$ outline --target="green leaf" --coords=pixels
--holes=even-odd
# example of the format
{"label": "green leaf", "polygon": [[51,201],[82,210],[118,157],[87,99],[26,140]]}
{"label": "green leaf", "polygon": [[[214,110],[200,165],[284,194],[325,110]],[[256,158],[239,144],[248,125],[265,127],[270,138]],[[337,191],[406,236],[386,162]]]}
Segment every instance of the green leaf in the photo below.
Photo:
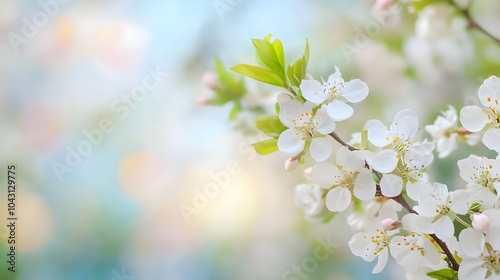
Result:
{"label": "green leaf", "polygon": [[214,89],[215,95],[213,99],[211,100],[211,104],[215,106],[220,106],[225,104],[230,101],[238,101],[244,96],[246,92],[246,88],[242,77],[237,77],[233,74],[227,71],[223,64],[219,58],[215,58],[216,71],[219,81],[219,85]]}
{"label": "green leaf", "polygon": [[429,5],[432,4],[439,2],[444,2],[447,0],[412,0],[408,2],[409,7],[410,6],[412,6],[415,11],[415,12],[419,12]]}
{"label": "green leaf", "polygon": [[299,87],[302,81],[305,76],[305,73],[303,76],[303,63],[304,59],[302,58],[298,59],[294,65],[293,64],[295,78],[298,80],[298,85],[295,86]]}
{"label": "green leaf", "polygon": [[287,69],[287,73],[288,79],[289,81],[292,86],[299,87],[300,85],[300,80],[296,78],[295,73],[294,67],[295,63],[294,65],[289,65]]}
{"label": "green leaf", "polygon": [[434,279],[441,280],[454,280],[457,273],[457,272],[451,269],[443,269],[439,270],[427,273],[428,276]]}
{"label": "green leaf", "polygon": [[284,75],[284,71],[274,47],[269,41],[265,40],[256,39],[252,39],[252,42],[255,48],[256,52],[256,59],[259,64],[272,70],[278,74],[283,77]]}
{"label": "green leaf", "polygon": [[221,60],[217,57],[215,58],[216,72],[217,73],[220,83],[223,85],[229,85],[230,83],[231,78],[229,74],[224,67],[224,66]]}
{"label": "green leaf", "polygon": [[279,141],[275,138],[270,138],[272,139],[269,139],[252,144],[252,145],[255,149],[257,153],[261,155],[265,155],[270,154],[278,150],[277,141]]}
{"label": "green leaf", "polygon": [[309,43],[308,45],[308,40],[306,37],[306,45],[305,50],[303,56],[302,77],[301,75],[302,80],[305,77],[308,64],[309,60],[310,52]]}
{"label": "green leaf", "polygon": [[363,149],[367,149],[368,147],[368,132],[367,130],[363,130],[361,133],[361,144],[363,148]]}
{"label": "green leaf", "polygon": [[233,107],[230,112],[229,116],[229,120],[235,120],[235,119],[237,115],[241,110],[242,108],[240,104],[241,103],[235,102],[235,105],[234,103]]}
{"label": "green leaf", "polygon": [[285,65],[284,50],[282,42],[280,40],[276,39],[272,44],[281,67],[281,69],[284,69]]}
{"label": "green leaf", "polygon": [[265,116],[267,117],[263,117],[256,120],[256,126],[259,130],[263,132],[268,136],[275,138],[279,137],[281,133],[287,129],[287,127],[283,125],[277,116]]}
{"label": "green leaf", "polygon": [[285,82],[284,78],[280,77],[279,75],[272,71],[261,67],[244,64],[240,64],[229,68],[233,71],[262,82],[282,87],[284,86]]}
{"label": "green leaf", "polygon": [[339,212],[331,212],[333,213],[329,213],[322,221],[323,224],[326,224],[330,222]]}

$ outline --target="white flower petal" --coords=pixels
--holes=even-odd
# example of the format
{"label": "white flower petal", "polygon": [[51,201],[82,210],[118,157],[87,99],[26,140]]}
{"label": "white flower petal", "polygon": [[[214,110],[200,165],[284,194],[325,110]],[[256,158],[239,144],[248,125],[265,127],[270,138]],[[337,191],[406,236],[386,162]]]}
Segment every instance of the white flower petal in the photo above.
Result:
{"label": "white flower petal", "polygon": [[366,123],[365,128],[368,132],[368,140],[374,145],[378,147],[384,147],[390,144],[392,141],[390,132],[384,124],[379,120],[370,120]]}
{"label": "white flower petal", "polygon": [[354,255],[359,257],[364,256],[364,255],[366,251],[366,247],[364,236],[367,234],[360,232],[355,234],[354,234],[351,239],[348,243],[350,249],[353,254]]}
{"label": "white flower petal", "polygon": [[437,151],[439,152],[438,157],[440,158],[444,158],[451,154],[454,149],[456,149],[457,145],[457,141],[458,135],[457,133],[453,133],[448,137],[443,137],[439,138],[436,144]]}
{"label": "white flower petal", "polygon": [[368,87],[366,83],[358,79],[355,79],[348,82],[347,82],[342,90],[341,95],[342,96],[350,102],[355,103],[357,103],[363,101],[367,96],[369,91]]}
{"label": "white flower petal", "polygon": [[476,258],[472,259],[464,259],[461,264],[458,273],[458,279],[485,279],[486,273],[487,273],[487,269],[482,267],[484,263],[484,261],[480,259]]}
{"label": "white flower petal", "polygon": [[360,172],[357,176],[354,186],[353,191],[354,195],[359,199],[364,201],[369,200],[374,198],[376,191],[376,185],[371,173],[367,170],[366,172]]}
{"label": "white flower petal", "polygon": [[328,114],[332,120],[337,121],[341,121],[345,120],[349,118],[353,115],[353,108],[347,104],[341,101],[335,100],[334,100],[325,106]]}
{"label": "white flower petal", "polygon": [[336,126],[334,121],[329,117],[326,111],[326,108],[323,106],[322,108],[318,109],[314,117],[314,122],[316,126],[316,130],[320,133],[325,135],[329,134],[334,131],[335,127]]}
{"label": "white flower petal", "polygon": [[491,129],[487,130],[483,136],[482,140],[486,147],[497,152],[498,153],[500,153],[500,129],[490,128]]}
{"label": "white flower petal", "polygon": [[495,108],[498,111],[500,108],[500,78],[495,76],[491,76],[486,79],[480,87],[478,91],[478,96],[483,106]]}
{"label": "white flower petal", "polygon": [[403,263],[403,265],[407,272],[411,274],[412,274],[416,273],[421,266],[423,261],[424,261],[424,258],[418,250],[417,252],[413,251],[415,252],[411,252],[404,258]]}
{"label": "white flower petal", "polygon": [[474,182],[475,178],[479,176],[479,174],[476,170],[477,167],[482,166],[481,158],[475,155],[470,155],[467,159],[458,160],[457,164],[459,168],[459,174],[462,179],[469,183]]}
{"label": "white flower petal", "polygon": [[315,80],[302,80],[302,82],[300,86],[300,88],[302,92],[302,96],[307,100],[316,104],[319,104],[323,102],[329,95],[329,93],[325,93],[324,90],[325,89],[323,85],[319,82]]}
{"label": "white flower petal", "polygon": [[[441,255],[440,254],[437,250],[433,243],[426,238],[422,237],[418,239],[417,245],[424,248],[424,253],[426,258],[430,263],[434,264],[438,264],[440,260]],[[451,251],[452,250],[453,250],[450,245],[451,244],[447,244]],[[449,243],[447,240],[446,242]]]}
{"label": "white flower petal", "polygon": [[335,72],[328,77],[327,82],[332,85],[337,83],[338,82],[342,81],[342,76],[340,71],[338,67],[336,65],[335,67]]}
{"label": "white flower petal", "polygon": [[384,173],[388,173],[393,171],[396,167],[399,160],[397,152],[392,150],[383,150],[376,153],[369,151],[365,151],[365,157],[368,164],[370,166],[377,171]]}
{"label": "white flower petal", "polygon": [[386,265],[388,260],[388,257],[389,253],[387,247],[386,247],[381,251],[379,252],[378,256],[378,260],[376,266],[373,268],[372,273],[376,274],[382,271]]}
{"label": "white flower petal", "polygon": [[363,158],[363,153],[359,151],[351,151],[347,148],[343,146],[342,146],[337,150],[336,155],[336,164],[344,166],[345,170],[354,172],[359,171],[364,169],[365,165],[364,156]]}
{"label": "white flower petal", "polygon": [[380,186],[382,194],[387,197],[394,197],[400,194],[402,190],[402,178],[396,175],[390,174],[385,174],[382,178],[380,182]]}
{"label": "white flower petal", "polygon": [[344,187],[337,187],[329,191],[326,197],[326,205],[329,210],[333,212],[340,212],[345,210],[350,205],[351,201],[351,194],[348,188]]}
{"label": "white flower petal", "polygon": [[297,118],[300,113],[302,109],[302,104],[299,102],[295,100],[291,100],[282,104],[280,109],[279,118],[282,123],[289,128],[291,128],[295,126],[293,122],[294,119]]}
{"label": "white flower petal", "polygon": [[337,167],[332,164],[328,162],[320,162],[315,165],[312,169],[312,175],[313,181],[319,185],[324,188],[329,188],[334,185],[338,185],[343,178],[343,174]]}
{"label": "white flower petal", "polygon": [[406,192],[410,199],[417,201],[418,199],[418,195],[421,189],[430,186],[428,182],[424,181],[418,181],[414,183],[410,181],[408,181],[406,185]]}
{"label": "white flower petal", "polygon": [[471,228],[467,228],[462,231],[459,236],[459,244],[463,254],[467,257],[477,257],[483,252],[485,243],[485,238],[483,234]]}
{"label": "white flower petal", "polygon": [[421,232],[430,234],[435,233],[435,231],[433,223],[432,223],[434,219],[433,217],[427,217],[420,215],[418,215],[417,218],[416,223],[417,221],[417,226]]}
{"label": "white flower petal", "polygon": [[280,151],[286,153],[295,155],[299,153],[303,150],[305,145],[305,141],[303,140],[301,135],[297,135],[296,130],[293,128],[283,131],[280,135],[278,141],[278,147]]}
{"label": "white flower petal", "polygon": [[491,245],[493,249],[498,250],[500,250],[500,228],[496,227],[492,227],[494,228],[490,228],[486,234],[485,241]]}
{"label": "white flower petal", "polygon": [[413,110],[409,109],[404,109],[396,114],[391,125],[391,129],[392,133],[398,136],[403,139],[410,139],[414,137],[418,131],[418,124],[419,126],[418,118],[416,114]]}
{"label": "white flower petal", "polygon": [[460,114],[460,119],[462,124],[464,128],[472,132],[476,132],[481,131],[488,122],[488,116],[483,109],[477,106],[473,105],[469,105],[462,108]]}
{"label": "white flower petal", "polygon": [[441,216],[438,220],[433,223],[434,225],[434,229],[436,236],[437,236],[442,239],[445,239],[450,237],[453,236],[454,230],[454,226],[452,220],[447,216]]}
{"label": "white flower petal", "polygon": [[466,190],[456,190],[450,193],[450,198],[451,202],[449,204],[450,209],[454,212],[461,215],[465,215],[468,211],[470,207],[469,200],[470,202],[470,192]]}
{"label": "white flower petal", "polygon": [[277,96],[277,102],[281,105],[283,105],[285,103],[293,100],[293,98],[290,94],[286,93],[279,93]]}
{"label": "white flower petal", "polygon": [[332,150],[332,146],[334,142],[333,138],[329,137],[324,137],[320,138],[314,138],[311,140],[311,144],[309,148],[309,152],[310,154],[316,162],[320,162],[324,161],[330,157]]}

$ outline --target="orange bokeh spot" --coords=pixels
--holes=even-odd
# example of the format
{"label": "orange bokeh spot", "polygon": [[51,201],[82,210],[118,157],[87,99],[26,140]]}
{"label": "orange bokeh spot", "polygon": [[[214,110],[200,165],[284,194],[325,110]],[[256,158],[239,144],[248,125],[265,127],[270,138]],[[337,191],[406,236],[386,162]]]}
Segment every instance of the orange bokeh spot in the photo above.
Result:
{"label": "orange bokeh spot", "polygon": [[164,184],[166,168],[164,163],[158,156],[146,153],[135,153],[126,157],[121,164],[119,171],[119,181],[124,192],[134,198],[141,199],[149,197],[161,188]]}

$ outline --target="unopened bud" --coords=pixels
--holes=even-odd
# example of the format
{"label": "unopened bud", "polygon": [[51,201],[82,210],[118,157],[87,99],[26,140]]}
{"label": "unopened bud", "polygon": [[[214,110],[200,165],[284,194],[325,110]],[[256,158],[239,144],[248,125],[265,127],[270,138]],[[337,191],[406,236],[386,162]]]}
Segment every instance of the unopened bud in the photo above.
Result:
{"label": "unopened bud", "polygon": [[472,224],[473,228],[477,230],[477,231],[484,232],[488,231],[491,225],[491,219],[486,215],[482,213],[478,214],[476,214],[472,216]]}
{"label": "unopened bud", "polygon": [[388,218],[381,221],[381,223],[382,227],[387,230],[393,230],[398,228],[402,225],[401,224],[400,222],[390,218]]}
{"label": "unopened bud", "polygon": [[291,171],[296,169],[299,165],[299,159],[298,159],[294,157],[289,157],[285,162],[285,170],[287,171]]}
{"label": "unopened bud", "polygon": [[202,81],[203,85],[211,89],[215,89],[218,85],[219,83],[217,75],[213,72],[205,72],[202,77]]}
{"label": "unopened bud", "polygon": [[380,10],[384,10],[388,8],[389,8],[393,1],[391,0],[377,0],[375,6]]}
{"label": "unopened bud", "polygon": [[289,94],[285,93],[279,93],[277,96],[277,102],[281,105],[287,102],[292,100],[292,98]]}
{"label": "unopened bud", "polygon": [[202,96],[200,96],[196,98],[196,103],[199,105],[209,105],[211,101],[208,97]]}
{"label": "unopened bud", "polygon": [[304,172],[304,177],[308,180],[313,181],[312,174],[312,167],[309,167],[305,169]]}
{"label": "unopened bud", "polygon": [[314,80],[313,76],[311,74],[307,73],[306,74],[304,78],[304,80]]}

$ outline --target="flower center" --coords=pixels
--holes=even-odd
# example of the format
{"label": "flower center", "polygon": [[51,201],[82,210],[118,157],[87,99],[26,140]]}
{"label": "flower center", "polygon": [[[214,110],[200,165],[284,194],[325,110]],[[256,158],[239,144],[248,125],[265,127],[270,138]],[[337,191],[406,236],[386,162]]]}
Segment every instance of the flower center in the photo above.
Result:
{"label": "flower center", "polygon": [[355,179],[355,177],[357,174],[357,172],[350,171],[345,169],[343,165],[336,165],[343,174],[343,179],[342,179],[340,184],[344,186],[348,187],[352,186]]}
{"label": "flower center", "polygon": [[[496,194],[496,190],[494,186],[495,182],[499,181],[500,178],[496,178],[491,176],[491,171],[493,168],[492,164],[487,166],[483,166],[475,167],[473,168],[478,172],[472,176],[471,177],[472,181],[484,187],[489,188],[489,190]],[[479,176],[475,175],[479,172]]]}
{"label": "flower center", "polygon": [[[384,230],[378,229],[376,229],[376,234],[371,236],[364,236],[364,240],[370,238],[372,243],[376,245],[377,246],[373,251],[373,255],[377,256],[388,244],[387,239],[387,237]],[[368,247],[367,251],[370,251]],[[367,252],[366,256],[368,256],[368,252]]]}
{"label": "flower center", "polygon": [[490,123],[494,125],[496,128],[500,128],[500,112],[495,109],[496,108],[498,108],[499,104],[499,100],[496,99],[494,100],[490,97],[487,98],[488,103],[492,104],[492,106],[487,107],[489,111],[487,112],[488,114],[488,118]]}
{"label": "flower center", "polygon": [[334,81],[333,83],[327,82],[324,87],[324,89],[323,91],[326,96],[328,96],[326,100],[325,99],[325,103],[329,103],[336,99],[336,98],[340,93],[344,86],[344,82],[343,79],[339,79],[341,80]]}
{"label": "flower center", "polygon": [[315,121],[312,112],[307,112],[300,115],[298,120],[296,119],[292,120],[293,123],[296,128],[296,135],[300,135],[302,136],[302,140],[307,140],[313,138],[316,132],[316,127],[319,123]]}
{"label": "flower center", "polygon": [[410,251],[413,252],[418,250],[423,257],[425,255],[424,248],[418,245],[417,244],[418,238],[415,233],[411,233],[410,235],[404,237],[403,240],[404,244],[400,242],[397,243],[397,246],[399,246],[403,245],[408,246]]}
{"label": "flower center", "polygon": [[485,268],[491,273],[498,275],[500,274],[500,251],[494,250],[489,243],[484,244],[486,245],[487,252],[480,255],[481,258],[484,262],[482,266],[484,268]]}
{"label": "flower center", "polygon": [[400,153],[404,153],[405,152],[412,146],[412,142],[409,140],[402,138],[401,139],[399,135],[395,135],[393,138],[393,145],[394,149]]}

